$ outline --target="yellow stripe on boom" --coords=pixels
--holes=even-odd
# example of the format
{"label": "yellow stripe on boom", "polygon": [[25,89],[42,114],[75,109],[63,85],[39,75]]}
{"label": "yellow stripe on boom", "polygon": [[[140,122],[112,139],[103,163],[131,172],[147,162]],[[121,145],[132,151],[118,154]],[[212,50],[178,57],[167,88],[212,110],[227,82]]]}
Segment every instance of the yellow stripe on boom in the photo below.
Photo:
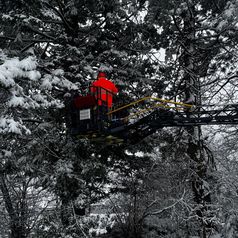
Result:
{"label": "yellow stripe on boom", "polygon": [[[191,108],[194,106],[189,104],[179,102],[175,102],[170,100],[157,98],[153,97],[145,97],[143,98],[138,100],[130,103],[128,104],[113,110],[107,113],[109,115],[113,114],[114,113],[129,107],[137,104],[144,101],[149,100],[160,101],[160,102],[172,104],[180,106],[187,108]],[[172,108],[178,110],[176,109],[180,110],[181,108],[177,109],[179,108],[174,107],[166,106],[162,104],[156,104],[159,106],[166,108]],[[152,108],[148,109],[149,110]]]}

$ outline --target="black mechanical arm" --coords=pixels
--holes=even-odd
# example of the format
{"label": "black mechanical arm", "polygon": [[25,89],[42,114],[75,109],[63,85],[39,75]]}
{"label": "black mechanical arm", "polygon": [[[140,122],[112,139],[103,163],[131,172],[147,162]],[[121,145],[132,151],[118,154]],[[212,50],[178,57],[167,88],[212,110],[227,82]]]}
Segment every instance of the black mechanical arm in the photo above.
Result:
{"label": "black mechanical arm", "polygon": [[115,131],[111,133],[120,134],[124,133],[123,137],[128,138],[129,141],[138,141],[154,133],[159,129],[166,127],[185,127],[190,126],[213,125],[238,125],[238,104],[230,104],[228,105],[221,106],[211,105],[198,107],[194,109],[186,109],[183,111],[173,111],[159,108],[155,110],[146,116],[132,122],[125,126],[121,127],[121,130]]}

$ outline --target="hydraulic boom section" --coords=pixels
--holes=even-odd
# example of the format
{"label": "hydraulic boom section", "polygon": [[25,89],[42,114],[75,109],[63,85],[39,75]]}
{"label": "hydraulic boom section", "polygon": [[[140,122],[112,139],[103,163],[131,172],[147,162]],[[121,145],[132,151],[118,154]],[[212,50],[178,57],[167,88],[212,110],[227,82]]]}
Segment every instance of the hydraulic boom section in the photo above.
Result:
{"label": "hydraulic boom section", "polygon": [[99,143],[109,142],[113,144],[124,143],[136,143],[146,137],[154,133],[159,129],[166,127],[182,127],[189,126],[212,125],[234,125],[238,124],[238,104],[215,105],[210,105],[196,106],[180,102],[176,102],[164,99],[149,97],[145,97],[117,108],[112,107],[112,102],[113,92],[102,87],[96,87],[92,86],[90,90],[92,93],[85,96],[75,96],[71,101],[68,108],[69,114],[69,118],[68,122],[70,134],[79,138],[86,138]]}
{"label": "hydraulic boom section", "polygon": [[163,127],[170,126],[192,126],[205,125],[234,124],[232,125],[238,124],[238,105],[234,104],[229,104],[231,105],[225,105],[221,107],[220,105],[220,108],[214,105],[197,107],[196,109],[185,112],[175,112],[172,116],[171,118],[171,115],[158,115],[161,113],[157,113],[157,118],[151,123],[155,125],[159,123],[163,125]]}
{"label": "hydraulic boom section", "polygon": [[166,127],[182,127],[189,126],[212,125],[238,125],[238,104],[230,104],[228,105],[222,105],[218,106],[214,105],[206,105],[194,108],[186,109],[183,111],[172,111],[167,109],[159,108],[153,111],[146,116],[132,123],[128,124],[126,129],[131,140],[136,138],[141,139],[146,137],[152,134],[157,130]]}

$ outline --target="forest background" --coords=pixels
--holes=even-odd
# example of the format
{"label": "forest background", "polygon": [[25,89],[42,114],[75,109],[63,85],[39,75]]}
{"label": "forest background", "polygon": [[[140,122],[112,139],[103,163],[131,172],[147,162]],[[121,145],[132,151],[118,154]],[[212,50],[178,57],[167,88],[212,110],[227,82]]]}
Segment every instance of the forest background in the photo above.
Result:
{"label": "forest background", "polygon": [[1,220],[0,229],[1,237],[21,238],[32,237],[160,237],[168,238],[201,237],[220,237],[229,238],[238,237],[238,196],[237,131],[235,126],[210,126],[183,128],[164,128],[135,145],[125,147],[115,146],[98,146],[87,140],[74,141],[66,132],[64,102],[72,91],[83,93],[95,78],[99,69],[104,69],[115,83],[120,86],[120,98],[128,102],[153,94],[159,97],[191,103],[195,105],[237,103],[237,84],[238,2],[234,0],[52,0],[0,0],[0,187],[0,212]]}

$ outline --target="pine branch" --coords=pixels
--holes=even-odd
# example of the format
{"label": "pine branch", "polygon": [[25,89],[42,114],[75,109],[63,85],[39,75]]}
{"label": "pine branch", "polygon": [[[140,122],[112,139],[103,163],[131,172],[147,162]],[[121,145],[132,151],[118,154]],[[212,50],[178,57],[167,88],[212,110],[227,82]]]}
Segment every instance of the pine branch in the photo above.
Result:
{"label": "pine branch", "polygon": [[31,42],[31,43],[24,47],[21,51],[21,53],[22,53],[26,51],[33,46],[35,45],[33,44],[37,44],[35,42]]}
{"label": "pine branch", "polygon": [[41,124],[39,123],[43,123],[43,121],[41,120],[29,118],[22,118],[22,121],[25,122],[37,123]]}
{"label": "pine branch", "polygon": [[60,7],[60,11],[50,4],[46,2],[43,3],[50,8],[55,11],[62,20],[65,25],[66,28],[70,30],[73,30],[71,26],[69,24],[66,18],[65,18],[61,8]]}
{"label": "pine branch", "polygon": [[[34,39],[21,39],[22,42],[28,42],[41,43],[48,42],[52,42],[55,40],[47,39],[36,39],[32,38]],[[1,34],[0,39],[14,41],[15,39],[15,37],[6,36],[2,36]]]}
{"label": "pine branch", "polygon": [[32,31],[33,32],[43,36],[54,41],[57,40],[55,38],[43,32],[38,30],[39,29],[36,29],[29,25],[25,25],[25,27],[26,27]]}

